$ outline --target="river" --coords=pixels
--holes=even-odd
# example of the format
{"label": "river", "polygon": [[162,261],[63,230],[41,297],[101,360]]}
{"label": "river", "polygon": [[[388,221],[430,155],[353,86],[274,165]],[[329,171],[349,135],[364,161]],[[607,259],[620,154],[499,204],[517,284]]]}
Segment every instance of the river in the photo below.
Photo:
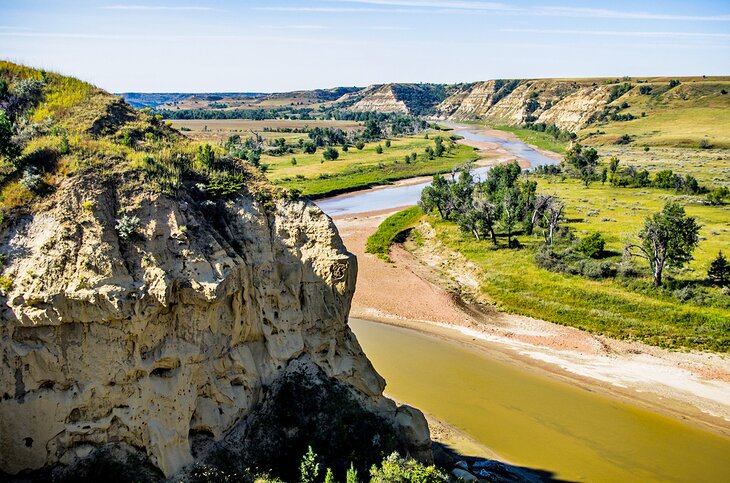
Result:
{"label": "river", "polygon": [[350,325],[375,368],[387,381],[386,394],[414,406],[460,429],[513,464],[553,472],[556,478],[573,481],[610,482],[724,482],[730,474],[730,439],[568,384],[498,360],[481,351],[467,349],[461,344],[412,330],[351,318]]}
{"label": "river", "polygon": [[[557,380],[537,371],[505,362],[482,351],[471,350],[458,342],[380,323],[351,319],[350,324],[367,355],[388,383],[386,393],[392,397],[416,407],[461,430],[512,464],[552,472],[555,478],[576,481],[608,482],[619,481],[659,481],[714,482],[727,481],[730,474],[730,439],[696,427]],[[382,210],[415,204],[426,183],[381,188],[319,201],[320,208],[332,216]],[[455,126],[457,134],[474,139],[500,143],[506,150],[530,160],[533,166],[556,162],[518,141],[510,141],[482,136],[465,126]]]}
{"label": "river", "polygon": [[[320,200],[316,202],[323,211],[331,216],[345,215],[415,205],[419,199],[421,192],[430,182],[379,188]],[[446,123],[449,127],[454,128],[453,132],[469,140],[493,143],[516,156],[526,159],[534,167],[558,163],[555,159],[546,156],[518,140],[504,139],[485,135],[468,126]],[[478,177],[487,171],[488,167],[474,169],[473,174]]]}

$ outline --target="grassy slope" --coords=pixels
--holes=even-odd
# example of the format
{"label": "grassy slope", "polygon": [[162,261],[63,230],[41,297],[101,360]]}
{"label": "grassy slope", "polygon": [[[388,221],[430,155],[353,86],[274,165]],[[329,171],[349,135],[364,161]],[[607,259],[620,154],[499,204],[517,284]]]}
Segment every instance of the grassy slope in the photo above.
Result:
{"label": "grassy slope", "polygon": [[[585,142],[598,145],[614,144],[615,140],[624,134],[632,136],[635,144],[653,146],[698,147],[700,140],[705,139],[715,148],[730,148],[730,80],[697,80],[686,82],[670,90],[665,82],[657,83],[635,84],[634,88],[611,104],[617,107],[626,101],[630,106],[620,112],[633,114],[637,119],[621,122],[616,121],[596,126],[590,126],[579,133],[582,138],[588,136]],[[652,86],[653,90],[648,96],[640,94],[640,86]],[[600,134],[590,134],[600,130]],[[729,93],[722,94],[723,89]],[[647,114],[642,118],[642,112]]]}
{"label": "grassy slope", "polygon": [[391,246],[402,232],[416,225],[414,224],[423,217],[423,213],[419,207],[412,207],[396,213],[390,216],[383,221],[378,228],[378,230],[367,239],[366,252],[375,254],[386,261],[390,261],[389,255]]}
{"label": "grassy slope", "polygon": [[[22,153],[14,162],[0,158],[0,215],[33,208],[33,203],[52,193],[66,177],[92,171],[106,175],[136,170],[144,175],[147,186],[154,189],[173,190],[182,186],[182,179],[193,177],[199,181],[207,177],[224,176],[229,173],[201,166],[195,157],[197,145],[149,114],[136,110],[121,102],[117,97],[80,80],[34,69],[0,60],[0,76],[12,86],[24,79],[43,80],[42,101],[25,114],[22,123],[36,126],[23,147]],[[258,173],[241,163],[240,170],[246,173],[248,190],[253,191],[274,189]],[[20,182],[24,169],[31,167],[38,169],[43,179],[42,189],[33,191]],[[65,138],[68,142],[68,150],[63,146]]]}
{"label": "grassy slope", "polygon": [[[618,338],[632,338],[656,345],[670,347],[687,347],[728,352],[730,348],[730,303],[724,308],[680,303],[669,290],[658,291],[652,288],[648,277],[631,283],[618,280],[591,280],[583,277],[554,273],[537,267],[533,258],[534,250],[540,242],[540,235],[518,237],[525,247],[519,250],[493,249],[490,242],[479,242],[461,233],[454,224],[429,217],[440,240],[483,268],[483,292],[503,310],[526,315]],[[573,180],[551,184],[541,179],[538,190],[556,193],[566,201],[568,225],[580,236],[599,230],[607,239],[606,249],[618,258],[627,238],[637,232],[647,214],[660,210],[666,199],[675,197],[666,191],[643,189],[618,189],[593,184],[587,191]],[[702,240],[688,269],[674,275],[681,280],[704,279],[710,261],[720,249],[730,247],[730,207],[711,207],[689,202],[686,208],[689,215],[696,217],[703,226],[701,232]],[[721,300],[719,289],[712,289],[713,295]]]}
{"label": "grassy slope", "polygon": [[[430,160],[423,154],[426,146],[434,146],[433,140],[419,135],[393,139],[390,148],[385,148],[384,142],[368,143],[362,151],[350,146],[349,152],[341,152],[338,160],[322,162],[323,158],[321,150],[311,155],[299,154],[280,156],[263,156],[261,162],[269,165],[267,175],[274,183],[287,188],[298,189],[306,196],[320,197],[330,194],[339,193],[381,184],[386,184],[396,180],[445,172],[478,158],[476,151],[471,147],[456,145],[454,151],[441,157]],[[405,156],[414,152],[418,154],[417,161],[407,164],[403,161]],[[375,148],[379,144],[384,147],[383,154],[378,154]],[[290,164],[293,157],[298,161],[296,165]]]}

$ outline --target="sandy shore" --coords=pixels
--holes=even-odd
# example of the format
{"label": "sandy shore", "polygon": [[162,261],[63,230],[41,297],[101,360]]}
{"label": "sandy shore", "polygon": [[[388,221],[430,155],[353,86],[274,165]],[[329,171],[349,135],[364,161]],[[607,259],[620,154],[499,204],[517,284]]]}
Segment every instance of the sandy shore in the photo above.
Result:
{"label": "sandy shore", "polygon": [[526,317],[499,312],[479,297],[477,270],[458,255],[440,246],[431,238],[427,227],[420,227],[427,242],[420,248],[412,247],[413,253],[394,245],[391,256],[394,263],[388,263],[364,251],[366,239],[393,210],[336,218],[335,222],[346,245],[359,259],[358,285],[353,301],[351,316],[410,328],[461,343],[471,348],[567,382],[730,436],[730,359],[713,354],[673,352],[639,343],[619,341],[589,334],[580,330]]}

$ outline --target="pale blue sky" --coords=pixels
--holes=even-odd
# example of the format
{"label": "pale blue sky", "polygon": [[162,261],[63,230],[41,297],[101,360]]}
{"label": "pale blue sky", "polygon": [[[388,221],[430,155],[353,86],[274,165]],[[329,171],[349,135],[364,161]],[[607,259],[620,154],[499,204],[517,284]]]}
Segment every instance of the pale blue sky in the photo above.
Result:
{"label": "pale blue sky", "polygon": [[630,75],[730,75],[730,1],[585,1],[565,0],[537,1],[364,0],[272,1],[136,0],[85,1],[0,0],[0,58],[51,69],[86,79],[110,91],[172,92],[249,91],[265,92],[390,82],[464,82],[494,78],[615,76]]}

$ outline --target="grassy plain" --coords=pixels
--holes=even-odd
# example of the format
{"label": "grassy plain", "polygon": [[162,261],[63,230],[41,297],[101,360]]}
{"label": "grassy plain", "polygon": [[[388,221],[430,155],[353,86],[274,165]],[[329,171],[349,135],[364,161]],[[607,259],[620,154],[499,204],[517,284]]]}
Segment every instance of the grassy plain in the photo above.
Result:
{"label": "grassy plain", "polygon": [[557,140],[551,135],[546,133],[518,127],[502,125],[497,125],[490,128],[513,133],[520,139],[527,144],[535,146],[538,148],[547,150],[564,155],[568,143]]}
{"label": "grassy plain", "polygon": [[[384,141],[367,143],[361,151],[351,146],[346,153],[339,148],[339,159],[332,161],[324,161],[321,149],[313,154],[290,154],[282,156],[262,156],[261,162],[268,165],[266,176],[276,184],[287,188],[300,190],[306,196],[319,197],[378,185],[387,184],[400,179],[446,172],[453,168],[478,159],[478,153],[474,148],[457,144],[451,153],[445,153],[443,157],[430,159],[425,154],[425,147],[434,145],[433,139],[425,139],[423,134],[392,139],[390,148],[386,148]],[[405,156],[417,153],[417,160],[405,163]],[[378,154],[376,150],[379,144],[384,148],[382,154]],[[296,158],[296,165],[292,165],[292,158]]]}
{"label": "grassy plain", "polygon": [[[470,235],[461,233],[455,224],[441,220],[436,216],[429,216],[428,220],[435,229],[437,238],[447,246],[461,253],[481,268],[483,293],[504,311],[525,315],[617,338],[634,339],[660,346],[675,348],[692,348],[725,352],[730,351],[730,300],[716,288],[708,288],[706,292],[711,299],[680,302],[675,295],[676,289],[689,283],[702,283],[710,262],[720,250],[730,248],[730,206],[713,207],[703,205],[688,197],[680,197],[663,190],[615,188],[593,184],[588,190],[575,180],[549,182],[540,178],[538,191],[558,194],[566,203],[566,222],[579,238],[593,232],[601,232],[606,240],[607,260],[619,260],[626,241],[638,232],[646,216],[659,210],[668,199],[680,198],[688,214],[697,218],[702,225],[700,245],[695,252],[695,259],[683,270],[671,273],[673,279],[662,289],[653,288],[649,277],[593,280],[582,276],[556,273],[540,268],[534,263],[534,253],[541,241],[541,233],[518,236],[524,248],[513,250],[504,248],[494,249],[490,241],[475,241]],[[638,260],[637,265],[641,267],[644,260]]]}
{"label": "grassy plain", "polygon": [[308,138],[307,133],[276,132],[283,129],[305,129],[317,127],[329,127],[341,129],[346,132],[355,131],[360,131],[364,128],[362,123],[355,121],[323,120],[291,120],[279,119],[261,120],[227,119],[225,120],[171,120],[167,121],[177,129],[185,128],[185,134],[198,141],[216,143],[225,142],[230,135],[238,134],[242,137],[250,136],[252,130],[267,139],[283,137],[289,141],[301,138]]}

